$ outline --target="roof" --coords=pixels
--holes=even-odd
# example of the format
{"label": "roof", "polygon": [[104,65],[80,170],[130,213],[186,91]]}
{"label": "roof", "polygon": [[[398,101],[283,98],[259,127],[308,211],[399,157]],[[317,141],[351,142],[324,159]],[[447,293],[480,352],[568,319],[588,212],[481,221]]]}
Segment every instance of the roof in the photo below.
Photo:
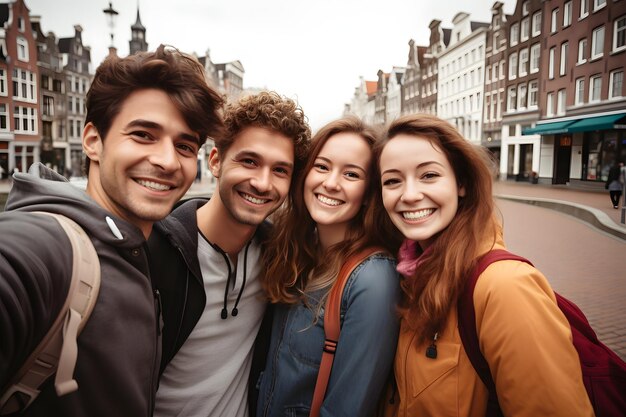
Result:
{"label": "roof", "polygon": [[366,85],[366,91],[368,96],[375,95],[377,90],[377,81],[365,81]]}
{"label": "roof", "polygon": [[473,32],[478,29],[481,28],[487,28],[491,25],[488,23],[471,21],[470,23],[471,25],[471,31]]}
{"label": "roof", "polygon": [[131,27],[132,30],[136,30],[145,31],[146,29],[142,24],[140,18],[139,8],[137,8],[137,14],[136,21]]}
{"label": "roof", "polygon": [[62,53],[69,53],[70,51],[71,44],[74,39],[73,37],[69,38],[60,38],[58,42],[59,47],[59,51]]}

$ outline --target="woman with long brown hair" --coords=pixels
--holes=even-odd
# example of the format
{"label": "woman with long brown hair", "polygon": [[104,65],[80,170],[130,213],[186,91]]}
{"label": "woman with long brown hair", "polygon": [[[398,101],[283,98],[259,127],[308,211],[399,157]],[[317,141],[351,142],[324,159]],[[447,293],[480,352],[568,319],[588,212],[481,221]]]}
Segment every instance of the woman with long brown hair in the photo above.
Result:
{"label": "woman with long brown hair", "polygon": [[[275,307],[270,346],[265,369],[260,380],[257,416],[308,416],[324,347],[324,303],[343,263],[351,256],[367,247],[383,246],[392,254],[398,250],[400,239],[384,212],[375,175],[372,149],[377,138],[376,133],[356,118],[345,118],[330,123],[319,130],[312,140],[310,155],[300,178],[296,179],[292,206],[275,218],[272,239],[264,254],[267,268],[263,283],[272,303],[278,303]],[[344,290],[341,305],[342,326],[328,387],[320,411],[321,416],[338,415],[367,416],[372,414],[392,365],[398,335],[398,320],[396,307],[400,292],[395,262],[388,254],[375,254],[363,261],[351,274]]]}
{"label": "woman with long brown hair", "polygon": [[[400,416],[467,416],[471,417],[486,416],[488,392],[470,361],[460,338],[457,315],[457,303],[479,258],[491,250],[504,248],[500,225],[496,217],[492,192],[492,179],[488,158],[483,150],[470,144],[448,123],[432,115],[410,115],[397,120],[389,126],[385,136],[376,149],[384,206],[392,221],[405,237],[400,253],[398,269],[404,277],[401,328],[395,363],[395,372],[400,400],[396,412]],[[525,262],[505,260],[492,264],[479,275],[473,295],[479,346],[488,364],[496,389],[500,409],[505,416],[593,416],[593,411],[583,384],[580,364],[567,320],[558,307],[553,291],[542,273]]]}

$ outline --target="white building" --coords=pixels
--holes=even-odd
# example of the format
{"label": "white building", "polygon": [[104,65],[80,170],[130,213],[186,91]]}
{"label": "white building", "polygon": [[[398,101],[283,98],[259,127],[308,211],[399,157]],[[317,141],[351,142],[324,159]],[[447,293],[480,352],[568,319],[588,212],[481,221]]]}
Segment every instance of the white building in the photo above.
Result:
{"label": "white building", "polygon": [[386,121],[388,123],[400,116],[402,109],[403,96],[402,95],[402,87],[406,68],[402,67],[393,67],[389,77],[389,81],[387,85],[386,107]]}
{"label": "white building", "polygon": [[438,55],[437,112],[440,117],[455,125],[461,134],[473,143],[480,144],[482,133],[482,102],[484,91],[484,73],[486,34],[489,24],[470,21],[469,14],[460,11],[454,18],[450,42],[446,48]]}

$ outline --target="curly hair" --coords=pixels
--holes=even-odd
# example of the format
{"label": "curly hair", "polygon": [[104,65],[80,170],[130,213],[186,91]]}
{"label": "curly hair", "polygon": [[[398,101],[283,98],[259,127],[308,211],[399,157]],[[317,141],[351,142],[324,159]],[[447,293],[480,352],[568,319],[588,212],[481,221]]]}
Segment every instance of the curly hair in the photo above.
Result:
{"label": "curly hair", "polygon": [[304,164],[311,136],[311,131],[303,111],[301,107],[291,99],[281,96],[275,92],[262,92],[257,94],[244,97],[237,102],[227,105],[224,114],[225,134],[221,137],[214,139],[215,146],[220,154],[224,155],[240,133],[248,127],[259,127],[269,129],[279,133],[293,140],[295,153],[294,178]]}
{"label": "curly hair", "polygon": [[[161,45],[153,52],[143,52],[123,58],[111,55],[101,63],[97,70],[87,95],[86,106],[87,111],[85,123],[93,123],[101,137],[105,138],[115,118],[120,112],[124,102],[133,92],[143,89],[156,89],[164,91],[170,98],[191,130],[198,134],[200,146],[210,137],[216,140],[222,136],[224,128],[221,111],[224,103],[222,97],[207,84],[204,68],[194,57],[183,53],[172,47]],[[88,173],[90,160],[86,159],[86,170]]]}

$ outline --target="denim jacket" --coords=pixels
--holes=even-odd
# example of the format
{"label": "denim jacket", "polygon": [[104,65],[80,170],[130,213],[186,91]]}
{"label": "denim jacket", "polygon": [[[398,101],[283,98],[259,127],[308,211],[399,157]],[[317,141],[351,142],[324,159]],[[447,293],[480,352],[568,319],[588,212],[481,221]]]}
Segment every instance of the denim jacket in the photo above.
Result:
{"label": "denim jacket", "polygon": [[[395,267],[395,261],[382,255],[373,255],[358,266],[348,279],[341,302],[341,331],[330,378],[320,416],[368,416],[373,413],[392,366],[399,332],[397,305],[400,295],[399,279]],[[328,288],[307,294],[307,305],[303,302],[292,305],[276,305],[272,327],[272,336],[265,369],[260,378],[257,417],[276,416],[308,416],[324,345],[323,308],[318,321],[313,321],[321,298]]]}

